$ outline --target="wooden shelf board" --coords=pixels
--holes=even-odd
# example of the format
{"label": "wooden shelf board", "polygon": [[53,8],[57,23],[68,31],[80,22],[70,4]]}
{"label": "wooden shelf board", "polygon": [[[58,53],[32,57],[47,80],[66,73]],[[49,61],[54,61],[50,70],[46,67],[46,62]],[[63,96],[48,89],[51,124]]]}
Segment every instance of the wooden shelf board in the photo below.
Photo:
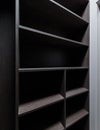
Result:
{"label": "wooden shelf board", "polygon": [[19,106],[18,115],[20,116],[31,112],[37,109],[39,109],[46,106],[60,101],[64,99],[60,94],[55,94],[57,95],[54,95],[40,99],[35,101],[26,103]]}
{"label": "wooden shelf board", "polygon": [[42,35],[53,38],[63,41],[65,42],[62,42],[62,45],[69,46],[73,46],[71,45],[75,46],[79,46],[79,45],[87,47],[89,46],[85,43],[81,42],[80,42],[73,40],[62,37],[57,35],[45,32],[35,29],[21,25],[19,25],[19,29],[26,30],[24,31],[29,31],[34,33],[38,33],[38,34]]}
{"label": "wooden shelf board", "polygon": [[84,70],[88,70],[88,67],[52,67],[48,68],[19,68],[19,72],[29,72],[42,71],[49,71],[62,70],[79,70],[83,69]]}
{"label": "wooden shelf board", "polygon": [[71,67],[67,70],[88,70],[88,67]]}
{"label": "wooden shelf board", "polygon": [[84,109],[81,110],[70,116],[66,119],[66,128],[70,127],[71,126],[80,120],[88,115],[88,112]]}
{"label": "wooden shelf board", "polygon": [[66,93],[66,98],[70,98],[84,93],[88,92],[88,89],[86,88],[80,88],[72,90],[71,90],[67,92]]}

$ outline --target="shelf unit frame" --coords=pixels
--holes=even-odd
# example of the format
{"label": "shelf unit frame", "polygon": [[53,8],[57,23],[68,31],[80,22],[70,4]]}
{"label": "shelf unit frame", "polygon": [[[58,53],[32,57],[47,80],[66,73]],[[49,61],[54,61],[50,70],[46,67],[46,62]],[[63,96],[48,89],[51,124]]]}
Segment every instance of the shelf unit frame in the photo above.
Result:
{"label": "shelf unit frame", "polygon": [[[19,61],[20,57],[19,44],[19,30],[22,29],[28,31],[30,31],[32,33],[37,33],[42,35],[46,35],[46,36],[55,38],[59,40],[62,40],[67,42],[72,43],[72,47],[75,43],[75,46],[81,46],[85,47],[84,46],[89,49],[89,45],[82,42],[76,41],[62,37],[63,36],[58,36],[55,34],[51,34],[47,32],[45,32],[27,27],[20,25],[20,17],[19,17],[20,15],[19,8],[20,10],[19,5],[19,0],[16,0],[16,24],[15,28],[17,29],[15,29],[16,39],[15,37],[16,41],[16,65],[15,70],[16,74],[15,89],[16,92],[15,97],[15,114],[16,112],[15,121],[15,130],[19,130],[19,119],[21,114],[19,114],[19,107],[20,109],[19,100],[19,86],[20,88],[19,81],[19,73],[29,73],[40,72],[57,71],[61,71],[59,70],[63,71],[63,83],[64,87],[63,88],[63,92],[62,99],[58,101],[64,100],[62,101],[64,101],[64,105],[63,109],[64,113],[65,113],[63,119],[64,117],[64,122],[63,124],[64,130],[67,129],[66,124],[66,102],[67,98],[73,98],[75,96],[80,95],[84,93],[89,93],[89,83],[88,85],[88,89],[83,89],[85,90],[79,89],[81,90],[77,92],[77,91],[72,90],[72,94],[70,90],[69,94],[70,93],[68,97],[66,95],[67,79],[66,81],[67,70],[87,70],[89,72],[89,65],[86,66],[88,67],[81,66],[83,67],[78,66],[80,67],[48,67],[42,68],[44,67],[38,68],[20,68],[20,59]],[[83,110],[84,111],[80,110],[83,111],[79,113],[81,113],[83,112],[83,116],[81,115],[81,119],[83,118],[87,116],[88,116],[89,112],[88,112],[89,110],[90,109],[86,110],[83,109]],[[79,16],[68,9],[72,15],[75,15],[75,17],[83,21],[83,22],[87,22],[82,18],[80,17],[82,16]],[[55,101],[55,102],[47,104],[37,109],[43,109],[44,107],[48,107],[48,106],[52,107],[52,105],[57,103],[57,101]],[[34,111],[34,107],[32,111],[31,109],[30,111],[25,113],[25,112],[22,113],[24,117],[24,114],[26,114],[30,113]],[[79,118],[75,120],[77,121],[72,121],[72,125],[73,124],[78,121],[81,120],[79,119]],[[37,110],[36,108],[35,112]],[[89,78],[89,73],[88,75]],[[88,58],[87,60],[89,60]]]}

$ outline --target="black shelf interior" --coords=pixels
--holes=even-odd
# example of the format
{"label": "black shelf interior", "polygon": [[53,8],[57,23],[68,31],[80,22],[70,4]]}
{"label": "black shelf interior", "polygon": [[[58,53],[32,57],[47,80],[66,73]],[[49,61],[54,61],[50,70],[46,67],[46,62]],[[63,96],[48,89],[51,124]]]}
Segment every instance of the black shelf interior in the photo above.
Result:
{"label": "black shelf interior", "polygon": [[[66,100],[66,117],[68,117],[81,110],[81,109],[85,109],[88,110],[88,104],[87,106],[88,102],[87,104],[88,100],[88,94],[86,93],[84,94],[83,94],[70,98]],[[74,108],[74,109],[73,110],[73,108]]]}
{"label": "black shelf interior", "polygon": [[76,70],[67,70],[66,81],[66,91],[74,90],[80,88],[85,88],[89,89],[88,86],[89,86],[88,79],[88,69],[80,69]]}
{"label": "black shelf interior", "polygon": [[77,1],[69,0],[54,0],[59,3],[65,7],[69,9],[80,16],[82,16],[85,10],[88,3],[88,0],[75,0]]}
{"label": "black shelf interior", "polygon": [[26,1],[28,0],[20,0],[20,24],[26,26],[30,27],[47,32],[61,36],[78,41],[82,41],[83,38],[88,25],[89,24],[85,21],[77,17],[72,13],[68,11],[64,10],[58,6],[52,3],[51,1],[43,0],[42,1],[38,0],[30,1],[32,0]]}
{"label": "black shelf interior", "polygon": [[64,104],[65,103],[61,102],[55,105],[50,106],[32,113],[28,114],[24,116],[19,117],[19,130],[23,130],[21,129],[28,130],[30,127],[30,129],[39,130],[63,130],[64,128],[63,124],[63,120],[62,116],[64,113],[63,109],[64,105]]}
{"label": "black shelf interior", "polygon": [[[68,45],[70,46],[66,46],[66,47],[61,45],[62,43],[62,42],[59,44],[56,39],[52,39],[51,37],[51,41],[49,37],[41,36],[34,33],[21,30],[20,31],[20,67],[22,68],[26,68],[49,67],[59,67],[76,66],[82,66],[84,58],[88,48],[84,46],[85,47],[81,46],[75,47]],[[66,43],[67,45],[67,42]]]}
{"label": "black shelf interior", "polygon": [[63,71],[51,71],[49,72],[38,72],[30,73],[32,72],[26,73],[20,73],[20,80],[19,78],[20,84],[19,92],[20,94],[20,104],[23,104],[29,102],[34,101],[38,100],[37,101],[43,98],[58,94],[63,95]]}
{"label": "black shelf interior", "polygon": [[71,46],[75,46],[73,47],[79,46],[88,47],[88,42],[81,42],[66,38],[59,36],[49,33],[39,30],[35,29],[25,26],[19,25],[20,32],[24,33],[23,34],[24,36],[26,31],[26,35],[28,33],[32,33],[30,35],[35,37],[47,40],[47,43],[56,45]]}
{"label": "black shelf interior", "polygon": [[78,130],[76,129],[85,130],[89,130],[88,121],[88,116],[85,117],[79,121],[77,122],[73,125],[66,129],[67,130]]}

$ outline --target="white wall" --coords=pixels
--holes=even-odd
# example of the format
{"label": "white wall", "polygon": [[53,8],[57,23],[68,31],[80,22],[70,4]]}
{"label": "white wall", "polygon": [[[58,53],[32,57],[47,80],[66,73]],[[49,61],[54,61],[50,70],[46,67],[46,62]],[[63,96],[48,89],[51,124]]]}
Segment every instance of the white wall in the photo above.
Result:
{"label": "white wall", "polygon": [[98,92],[97,87],[97,47],[98,49],[97,42],[97,11],[98,11],[96,2],[98,1],[96,0],[90,0],[90,130],[100,130],[100,127],[99,129],[98,124],[100,124],[98,121],[97,110],[98,110],[97,101],[98,101],[97,98],[98,100],[97,95],[97,90]]}

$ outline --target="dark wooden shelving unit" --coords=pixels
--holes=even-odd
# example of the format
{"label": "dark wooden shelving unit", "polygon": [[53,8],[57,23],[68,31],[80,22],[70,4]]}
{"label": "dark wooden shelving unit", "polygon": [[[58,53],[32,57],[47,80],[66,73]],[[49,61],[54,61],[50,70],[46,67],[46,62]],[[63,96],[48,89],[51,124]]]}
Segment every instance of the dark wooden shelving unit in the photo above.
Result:
{"label": "dark wooden shelving unit", "polygon": [[16,92],[16,130],[26,130],[30,129],[37,130],[77,130],[75,129],[89,130],[89,10],[89,1],[87,0],[39,0],[33,0],[35,1],[27,0],[16,0]]}

